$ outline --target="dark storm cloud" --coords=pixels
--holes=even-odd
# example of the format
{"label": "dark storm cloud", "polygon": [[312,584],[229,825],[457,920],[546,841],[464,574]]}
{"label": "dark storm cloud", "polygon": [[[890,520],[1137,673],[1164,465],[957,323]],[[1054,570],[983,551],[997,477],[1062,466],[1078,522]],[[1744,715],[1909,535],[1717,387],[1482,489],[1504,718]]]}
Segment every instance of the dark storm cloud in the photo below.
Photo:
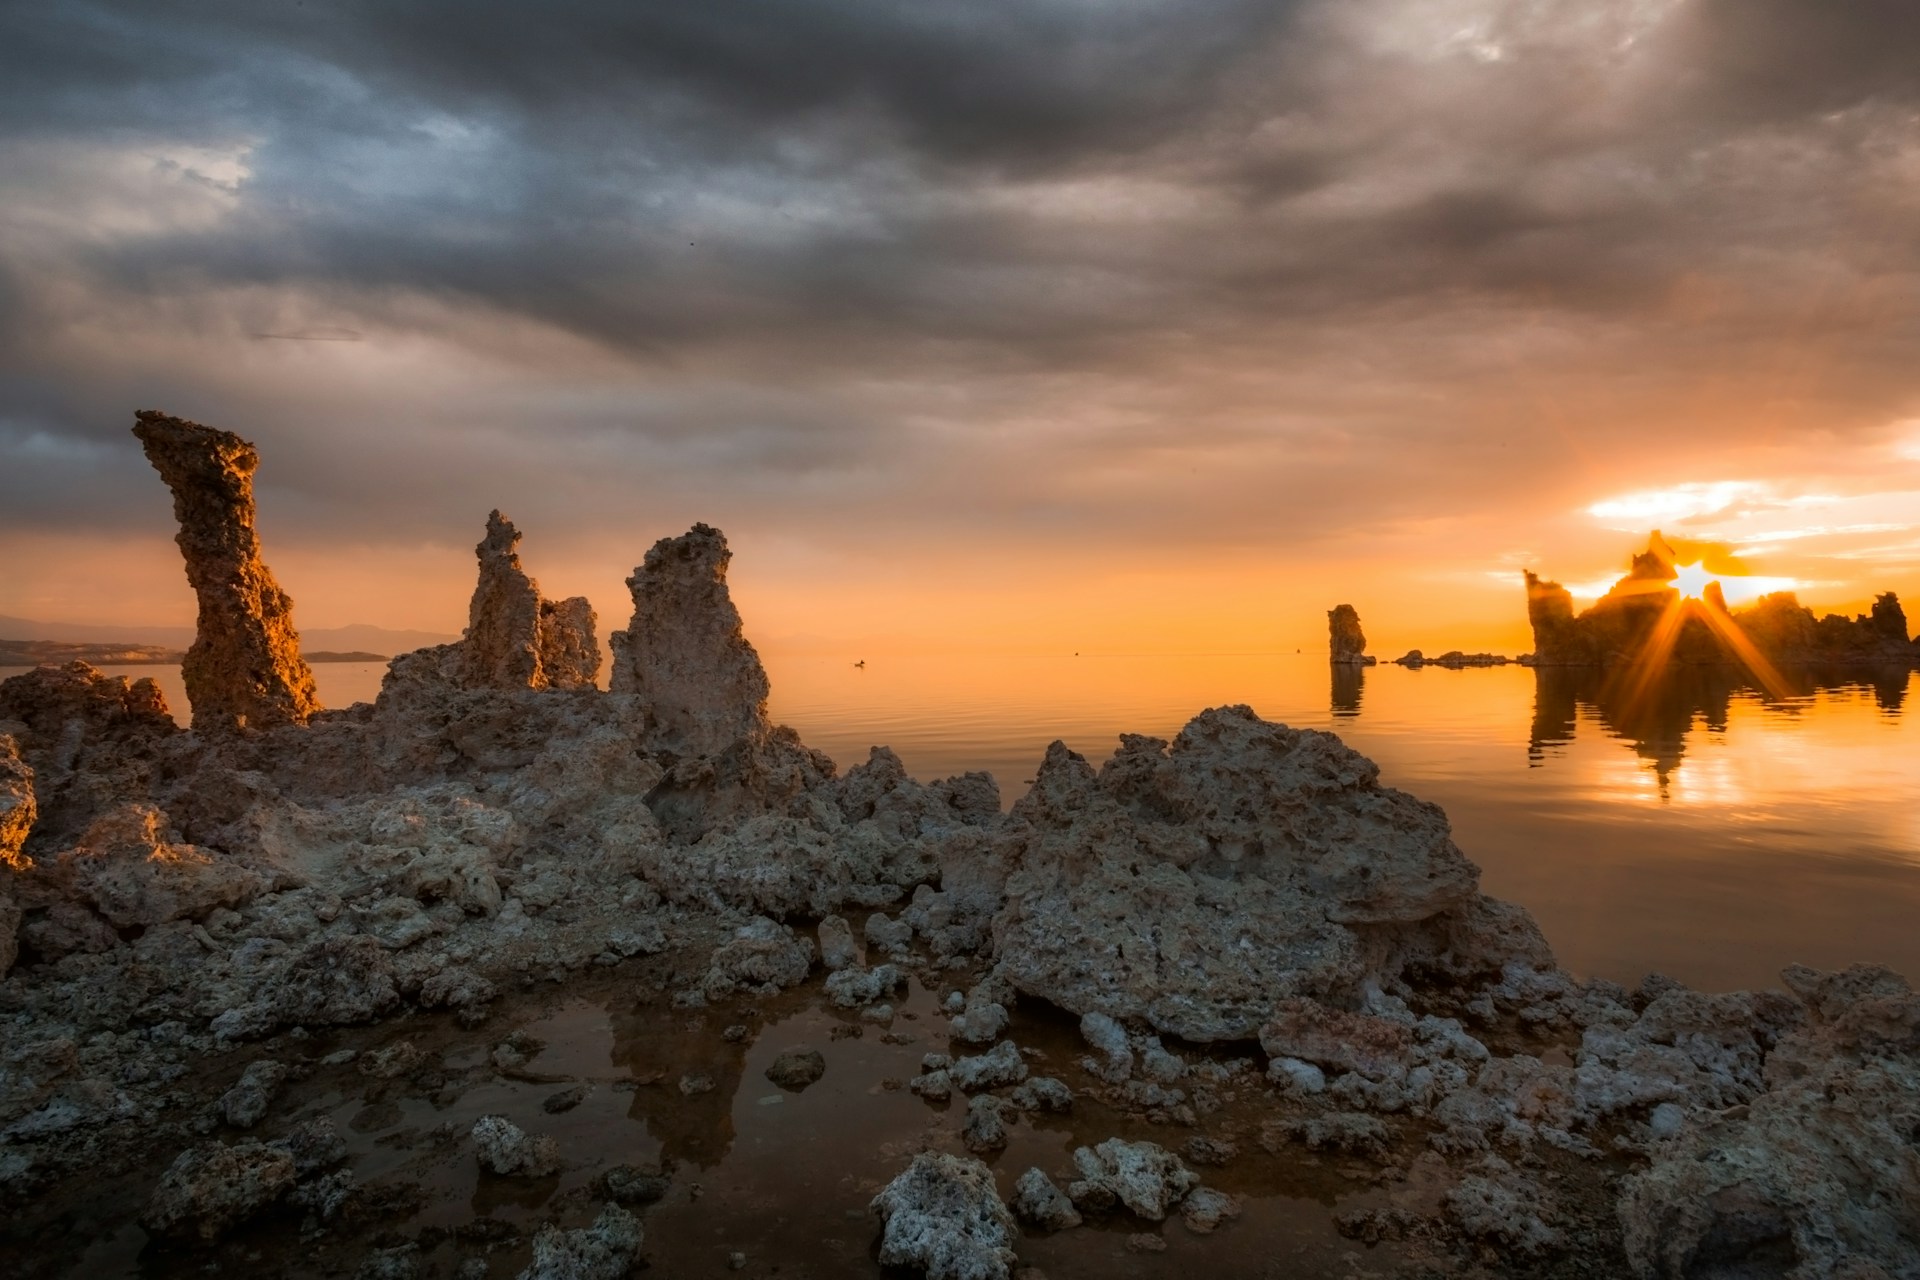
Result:
{"label": "dark storm cloud", "polygon": [[[519,484],[550,494],[551,518],[586,525],[621,491],[670,489],[814,522],[1053,528],[1060,510],[1083,514],[1087,532],[1146,524],[1200,538],[1252,513],[1297,529],[1431,514],[1449,476],[1485,495],[1539,487],[1479,398],[1524,374],[1662,389],[1818,332],[1852,337],[1817,389],[1819,403],[1878,427],[1914,392],[1899,355],[1916,335],[1914,301],[1882,286],[1920,268],[1911,218],[1920,87],[1920,10],[1906,0],[1625,0],[1531,4],[1460,0],[904,3],[748,0],[738,3],[15,4],[0,24],[0,526],[151,524],[164,512],[123,437],[134,404],[156,404],[270,439],[289,508],[316,529],[351,512],[392,537],[441,536],[483,492]],[[1154,499],[1166,453],[1186,449],[1214,462],[1239,450],[1245,495]],[[282,348],[355,347],[349,378]],[[263,336],[345,332],[358,344],[263,341]],[[1101,478],[1055,482],[1095,458]]]}

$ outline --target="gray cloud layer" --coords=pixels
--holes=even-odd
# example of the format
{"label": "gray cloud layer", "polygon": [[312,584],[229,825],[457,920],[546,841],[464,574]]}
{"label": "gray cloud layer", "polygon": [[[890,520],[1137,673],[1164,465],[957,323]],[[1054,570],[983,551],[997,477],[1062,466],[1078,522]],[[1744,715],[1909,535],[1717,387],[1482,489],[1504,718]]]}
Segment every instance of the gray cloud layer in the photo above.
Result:
{"label": "gray cloud layer", "polygon": [[645,536],[696,515],[853,541],[878,534],[1259,543],[1582,499],[1651,454],[1706,459],[1763,443],[1791,468],[1916,413],[1920,311],[1920,7],[1907,0],[1264,0],[1037,0],[951,4],[752,0],[723,4],[75,3],[0,12],[0,528],[165,528],[165,505],[124,436],[132,408],[152,404],[251,434],[266,446],[283,525],[304,535],[354,520],[368,537],[465,541],[492,502],[585,539],[659,509]]}

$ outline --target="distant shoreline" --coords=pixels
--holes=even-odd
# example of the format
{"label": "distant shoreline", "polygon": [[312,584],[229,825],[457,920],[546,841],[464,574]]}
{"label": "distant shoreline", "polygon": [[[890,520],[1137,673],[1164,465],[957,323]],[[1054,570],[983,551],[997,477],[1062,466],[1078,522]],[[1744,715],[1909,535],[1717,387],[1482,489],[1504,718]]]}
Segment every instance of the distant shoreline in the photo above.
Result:
{"label": "distant shoreline", "polygon": [[[184,661],[185,651],[162,646],[44,641],[21,641],[0,639],[0,667],[32,667],[50,664],[58,665],[77,660],[96,667],[143,665],[179,665]],[[303,655],[307,663],[386,663],[392,656],[366,651],[333,651],[317,650]]]}

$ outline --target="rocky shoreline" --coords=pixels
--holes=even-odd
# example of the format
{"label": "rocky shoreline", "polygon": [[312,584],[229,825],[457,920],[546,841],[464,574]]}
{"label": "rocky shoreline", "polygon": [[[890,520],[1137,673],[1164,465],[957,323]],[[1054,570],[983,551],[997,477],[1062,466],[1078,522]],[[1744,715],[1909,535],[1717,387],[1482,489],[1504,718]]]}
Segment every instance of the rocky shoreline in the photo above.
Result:
{"label": "rocky shoreline", "polygon": [[[123,1241],[122,1275],[232,1268],[309,1275],[595,1277],[697,1269],[691,1236],[732,1224],[712,1269],[793,1276],[905,1265],[940,1280],[1110,1272],[1115,1248],[1145,1275],[1164,1257],[1228,1274],[1279,1274],[1234,1243],[1267,1230],[1262,1187],[1289,1186],[1314,1204],[1332,1275],[1920,1276],[1920,997],[1887,969],[1787,970],[1782,991],[1708,994],[1653,975],[1635,989],[1566,974],[1525,909],[1487,897],[1438,808],[1380,784],[1375,766],[1329,734],[1268,723],[1243,706],[1204,710],[1172,741],[1132,735],[1099,767],[1056,743],[1010,812],[987,774],[917,783],[885,747],[845,773],[766,718],[767,679],[726,591],[726,540],[705,525],[655,545],[629,580],[635,614],[616,640],[611,692],[597,690],[591,609],[541,597],[499,512],[489,521],[466,640],[395,658],[377,702],[336,711],[316,707],[290,612],[252,540],[251,445],[196,425],[143,413],[141,427],[175,493],[203,622],[188,673],[196,724],[182,731],[155,689],[73,663],[0,682],[0,1186],[14,1207],[0,1249],[9,1275],[97,1274],[99,1240]],[[730,1193],[698,1170],[727,1168],[740,1115],[831,1096],[890,1118],[829,1186],[778,1169],[783,1204],[719,1216]],[[586,1064],[536,1029],[555,1001],[589,1001],[616,1030],[611,1063]],[[570,1122],[615,1097],[659,1139],[649,1164]],[[817,1252],[768,1248],[788,1217],[852,1197],[858,1213],[808,1225]],[[766,1097],[746,1104],[750,1058]]]}

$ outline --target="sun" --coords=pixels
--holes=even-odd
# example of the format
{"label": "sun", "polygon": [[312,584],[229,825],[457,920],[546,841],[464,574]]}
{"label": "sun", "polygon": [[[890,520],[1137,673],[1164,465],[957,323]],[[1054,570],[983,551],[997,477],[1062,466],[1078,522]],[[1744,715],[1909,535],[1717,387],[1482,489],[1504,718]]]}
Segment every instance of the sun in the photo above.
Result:
{"label": "sun", "polygon": [[1673,584],[1684,598],[1701,599],[1708,585],[1717,581],[1717,576],[1705,570],[1701,562],[1676,567],[1676,576]]}

